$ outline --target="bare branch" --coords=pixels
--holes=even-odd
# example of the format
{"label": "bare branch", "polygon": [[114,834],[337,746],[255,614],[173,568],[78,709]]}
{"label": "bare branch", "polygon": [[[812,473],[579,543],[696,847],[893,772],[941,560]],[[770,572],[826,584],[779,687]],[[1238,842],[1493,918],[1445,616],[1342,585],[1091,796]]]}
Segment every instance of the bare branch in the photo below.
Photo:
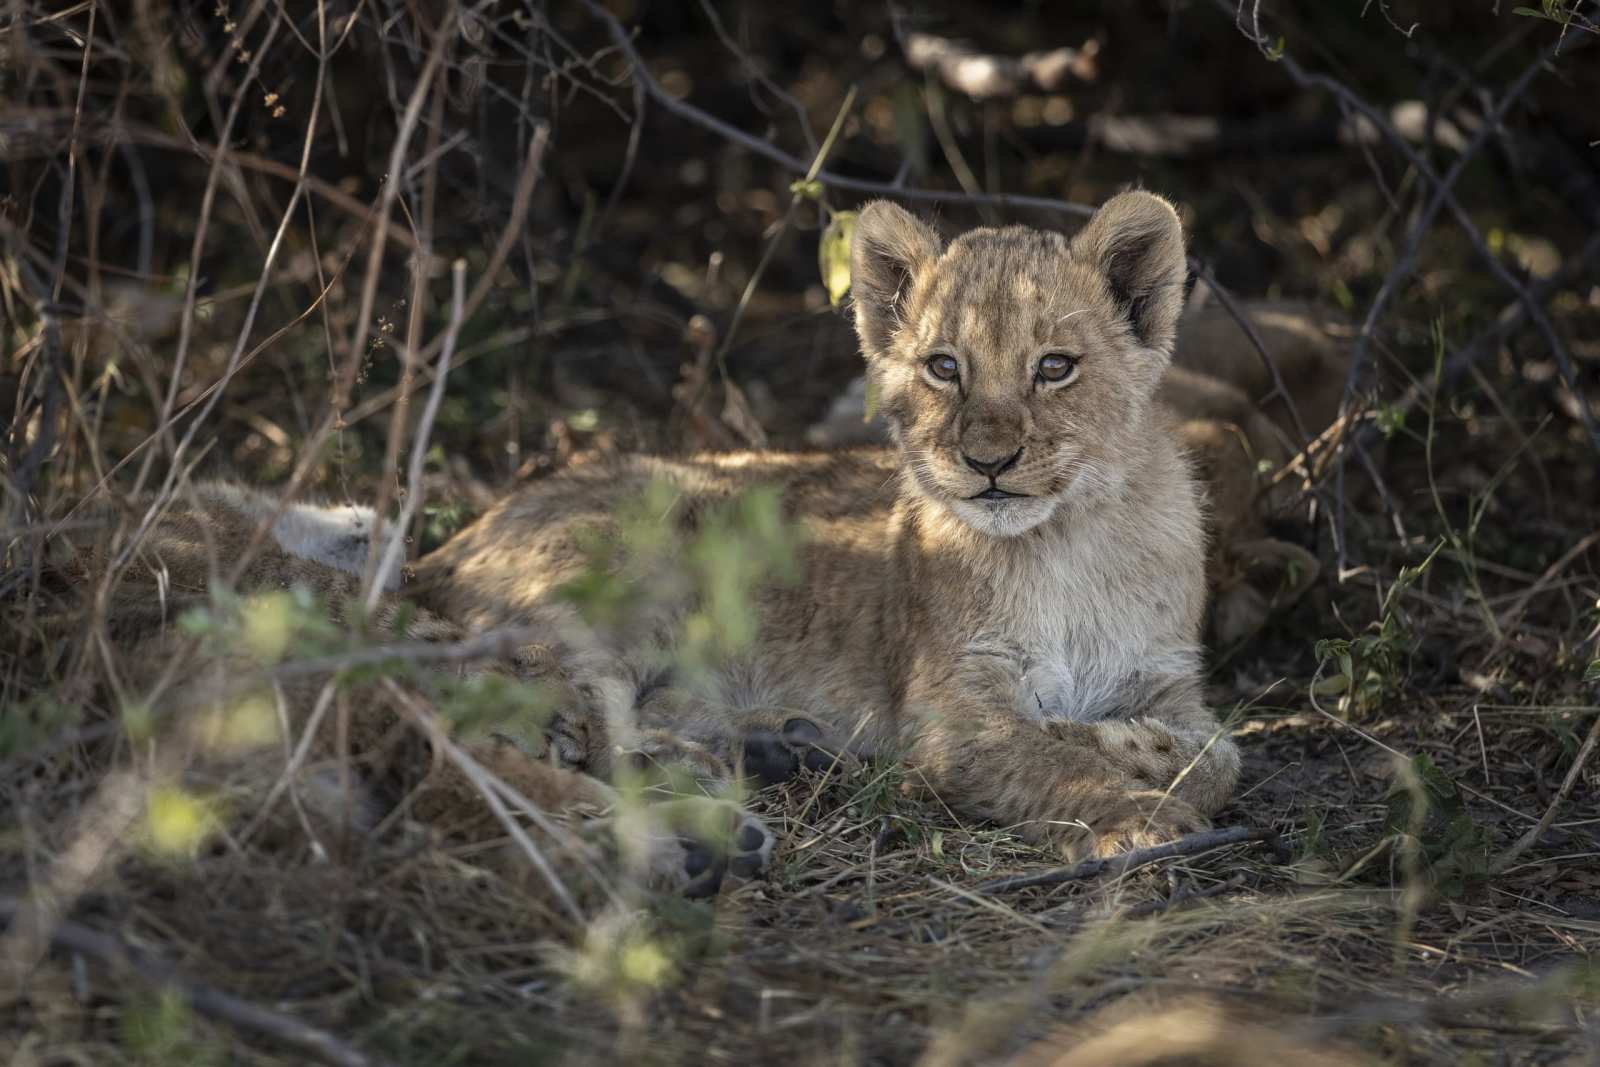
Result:
{"label": "bare branch", "polygon": [[1235,844],[1259,842],[1267,842],[1276,846],[1277,832],[1268,828],[1230,827],[1197,833],[1170,842],[1109,857],[1087,860],[1074,865],[1031,874],[997,879],[980,884],[975,891],[981,894],[994,894],[1043,885],[1053,885],[1096,878],[1106,875],[1119,876],[1139,867],[1170,858],[1193,856]]}
{"label": "bare branch", "polygon": [[[88,956],[118,968],[126,968],[159,988],[176,992],[197,1012],[307,1054],[324,1063],[342,1067],[384,1067],[389,1061],[360,1051],[329,1032],[278,1011],[274,1011],[213,988],[179,973],[170,963],[147,955],[117,938],[65,920],[55,925],[48,939],[59,948]],[[13,898],[0,898],[0,915],[14,922],[24,911],[24,904]]]}
{"label": "bare branch", "polygon": [[1549,827],[1579,780],[1600,739],[1600,715],[1596,715],[1584,742],[1575,756],[1566,776],[1557,792],[1536,824],[1528,829],[1494,864],[1494,872],[1502,872],[1534,844]]}
{"label": "bare branch", "polygon": [[[1247,34],[1263,52],[1271,55],[1299,87],[1327,92],[1371,123],[1430,187],[1467,237],[1478,257],[1498,280],[1515,294],[1525,311],[1545,340],[1568,387],[1578,394],[1575,372],[1570,356],[1545,312],[1529,291],[1509,270],[1493,250],[1447,183],[1393,126],[1382,112],[1341,82],[1327,75],[1308,72],[1289,54],[1273,48],[1258,24]],[[1579,413],[1594,447],[1600,451],[1600,429],[1587,405],[1580,404]],[[1230,0],[1214,0],[1221,10],[1237,20],[1242,9]]]}
{"label": "bare branch", "polygon": [[[634,78],[643,84],[648,96],[666,110],[779,165],[795,175],[806,174],[809,163],[769,142],[753,136],[723,120],[665,91],[651,73],[624,26],[595,0],[581,0],[592,15],[605,24],[618,49],[630,65]],[[813,178],[828,187],[916,202],[958,203],[1041,210],[1087,218],[1095,212],[1092,206],[1051,198],[1002,194],[972,195],[961,191],[907,189],[890,183],[850,177],[821,169]]]}

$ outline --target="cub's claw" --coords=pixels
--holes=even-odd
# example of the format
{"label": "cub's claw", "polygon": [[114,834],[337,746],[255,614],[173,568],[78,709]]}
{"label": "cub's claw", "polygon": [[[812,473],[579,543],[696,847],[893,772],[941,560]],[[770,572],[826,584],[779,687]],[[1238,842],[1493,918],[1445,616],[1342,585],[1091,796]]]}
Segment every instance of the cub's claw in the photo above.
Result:
{"label": "cub's claw", "polygon": [[1103,858],[1168,842],[1183,836],[1210,828],[1210,821],[1187,803],[1160,791],[1148,790],[1126,793],[1109,798],[1098,810],[1086,813],[1078,819],[1077,832],[1067,832],[1061,843],[1061,850],[1068,863],[1093,857]]}

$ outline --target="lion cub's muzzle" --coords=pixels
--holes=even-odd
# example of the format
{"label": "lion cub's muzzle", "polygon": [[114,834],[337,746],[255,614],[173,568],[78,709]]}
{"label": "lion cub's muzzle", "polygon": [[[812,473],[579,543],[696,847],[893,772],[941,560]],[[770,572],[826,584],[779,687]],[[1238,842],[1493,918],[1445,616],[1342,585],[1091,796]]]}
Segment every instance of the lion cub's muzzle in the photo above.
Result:
{"label": "lion cub's muzzle", "polygon": [[988,485],[966,498],[971,500],[1002,501],[1026,497],[1030,494],[1009,490],[999,485],[1000,477],[1014,468],[1022,456],[1023,448],[1019,447],[1014,452],[994,459],[980,459],[963,449],[960,455],[966,467],[988,479]]}

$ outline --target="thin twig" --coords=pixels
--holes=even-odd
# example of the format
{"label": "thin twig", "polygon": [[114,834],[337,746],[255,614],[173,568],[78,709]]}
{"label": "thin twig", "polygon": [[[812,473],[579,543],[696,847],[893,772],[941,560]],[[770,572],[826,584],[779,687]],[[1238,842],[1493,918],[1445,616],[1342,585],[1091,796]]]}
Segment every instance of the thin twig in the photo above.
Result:
{"label": "thin twig", "polygon": [[1510,641],[1510,631],[1521,619],[1533,599],[1543,591],[1572,563],[1600,542],[1600,530],[1596,530],[1583,537],[1541,573],[1535,582],[1517,598],[1496,623],[1500,632],[1497,642],[1484,657],[1486,663],[1494,658]]}
{"label": "thin twig", "polygon": [[[726,375],[725,360],[749,303],[777,247],[791,225],[806,197],[804,184],[797,186],[791,197],[790,205],[779,227],[768,243],[759,262],[749,278],[716,353],[716,362],[725,379]],[[807,184],[817,179],[842,130],[856,97],[856,88],[851,86],[823,142],[809,167],[805,170],[803,182]]]}
{"label": "thin twig", "polygon": [[[586,920],[582,910],[548,860],[507,808],[499,792],[506,788],[464,750],[450,740],[434,713],[422,705],[391,679],[383,679],[381,683],[429,737],[430,741],[452,761],[482,797],[498,820],[517,844],[570,917],[581,926]],[[520,806],[525,811],[533,807],[530,802]]]}
{"label": "thin twig", "polygon": [[1355,341],[1344,391],[1343,408],[1348,411],[1361,370],[1365,364],[1367,351],[1378,320],[1404,280],[1413,272],[1422,241],[1463,171],[1500,127],[1511,107],[1530,87],[1534,78],[1553,57],[1558,45],[1553,43],[1545,49],[1504,92],[1492,112],[1486,116],[1474,137],[1441,179],[1432,196],[1407,234],[1404,246],[1374,297]]}
{"label": "thin twig", "polygon": [[398,661],[410,663],[466,661],[509,656],[519,644],[533,639],[538,631],[520,627],[489,630],[455,643],[418,641],[375,645],[340,654],[286,662],[270,670],[273,678],[282,678],[319,674]]}
{"label": "thin twig", "polygon": [[[121,940],[68,920],[55,924],[49,939],[58,948],[95,958],[114,967],[125,968],[162,989],[177,992],[195,1011],[300,1051],[334,1067],[384,1067],[390,1061],[360,1051],[329,1032],[278,1011],[274,1011],[213,988],[178,972],[172,964],[148,955]],[[14,920],[25,908],[16,898],[0,898],[0,916]]]}
{"label": "thin twig", "polygon": [[1278,834],[1270,828],[1229,827],[1193,834],[1170,842],[1109,857],[1087,860],[1074,865],[1030,874],[997,879],[980,884],[975,891],[981,894],[992,894],[1045,885],[1053,885],[1096,878],[1106,875],[1119,876],[1137,868],[1169,858],[1193,856],[1231,845],[1252,842],[1276,842]]}
{"label": "thin twig", "polygon": [[[1526,317],[1525,305],[1519,300],[1506,305],[1498,314],[1493,322],[1465,345],[1450,354],[1445,361],[1441,384],[1447,388],[1485,357],[1495,351],[1500,343],[1522,325]],[[1559,291],[1578,280],[1591,263],[1600,258],[1600,229],[1596,229],[1579,250],[1569,256],[1558,271],[1532,287],[1530,291],[1533,298],[1539,305],[1545,303]],[[1389,408],[1397,413],[1408,412],[1430,392],[1420,381],[1409,387]],[[1382,431],[1375,425],[1369,422],[1361,432],[1360,441],[1369,445]]]}
{"label": "thin twig", "polygon": [[[1308,72],[1288,53],[1274,48],[1257,24],[1247,35],[1265,54],[1269,54],[1286,71],[1298,87],[1327,92],[1367,119],[1398,152],[1423,180],[1436,190],[1443,207],[1447,208],[1479,258],[1500,283],[1513,292],[1544,339],[1568,388],[1580,395],[1570,355],[1543,309],[1533,297],[1529,289],[1514,276],[1495,252],[1449,186],[1382,113],[1350,88],[1331,76]],[[1600,451],[1600,429],[1587,405],[1580,402],[1579,413],[1592,444]],[[1215,0],[1216,7],[1237,20],[1239,10],[1233,0]]]}
{"label": "thin twig", "polygon": [[[596,0],[581,0],[592,15],[605,24],[618,50],[629,63],[634,77],[642,83],[652,100],[666,110],[774,162],[794,174],[804,174],[808,169],[808,163],[769,142],[753,136],[723,120],[667,92],[651,74],[645,61],[634,46],[630,35],[620,22]],[[1090,206],[1052,198],[1002,194],[971,195],[960,191],[907,189],[890,183],[854,178],[821,169],[813,179],[829,187],[910,201],[956,203],[1042,210],[1085,217],[1091,216],[1095,209]]]}
{"label": "thin twig", "polygon": [[[452,265],[452,295],[451,316],[447,326],[436,373],[412,445],[409,464],[407,494],[402,504],[400,516],[393,525],[376,572],[378,576],[390,574],[397,565],[412,522],[421,505],[424,493],[423,469],[432,428],[442,401],[450,363],[464,318],[465,260],[457,258]],[[369,613],[375,610],[385,587],[381,580],[374,580],[368,589],[366,607]]]}
{"label": "thin twig", "polygon": [[1296,404],[1254,324],[1233,299],[1231,295],[1217,280],[1209,264],[1195,257],[1190,257],[1191,268],[1202,278],[1227,313],[1241,328],[1266,369],[1274,385],[1272,393],[1266,398],[1259,398],[1263,403],[1274,397],[1281,398],[1291,418],[1302,451],[1311,445],[1311,437],[1300,415]]}
{"label": "thin twig", "polygon": [[1525,832],[1495,863],[1493,869],[1495,873],[1502,872],[1534,844],[1553,822],[1558,811],[1580,779],[1584,768],[1600,740],[1600,714],[1597,714],[1585,740],[1575,757],[1561,786],[1536,824]]}

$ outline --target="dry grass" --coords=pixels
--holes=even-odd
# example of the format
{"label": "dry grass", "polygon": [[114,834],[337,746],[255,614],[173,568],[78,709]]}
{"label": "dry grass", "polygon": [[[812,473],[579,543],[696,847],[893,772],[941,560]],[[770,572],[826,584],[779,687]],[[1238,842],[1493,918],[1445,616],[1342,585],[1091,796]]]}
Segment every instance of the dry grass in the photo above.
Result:
{"label": "dry grass", "polygon": [[[1344,437],[1332,437],[1296,535],[1350,564],[1245,647],[1217,651],[1213,701],[1235,709],[1248,767],[1239,796],[1218,822],[1276,829],[1280,848],[1245,843],[1100,879],[993,894],[983,883],[1053,865],[1002,828],[960,822],[891,760],[799,779],[755,801],[783,839],[770,875],[703,904],[633,893],[625,910],[585,901],[582,925],[491,859],[507,841],[394,817],[359,847],[329,850],[293,825],[246,840],[226,832],[180,861],[140,843],[149,792],[181,768],[130,713],[142,707],[97,595],[50,579],[51,536],[106,527],[129,546],[148,514],[118,502],[215,470],[415,512],[415,548],[436,542],[504,487],[562,464],[579,447],[729,445],[756,421],[776,443],[794,442],[857,369],[846,327],[816,292],[813,237],[826,212],[787,185],[815,151],[736,153],[683,108],[637,123],[625,54],[586,5],[355,5],[183,5],[17,4],[1,16],[0,131],[8,182],[0,196],[0,282],[7,353],[0,365],[0,899],[0,1058],[9,1063],[303,1063],[307,1055],[399,1063],[643,1062],[1409,1064],[1600,1063],[1600,756],[1589,755],[1600,718],[1597,464],[1578,417],[1596,373],[1592,166],[1550,178],[1542,152],[1595,77],[1586,57],[1553,60],[1569,83],[1535,80],[1499,147],[1527,170],[1506,196],[1486,155],[1465,161],[1456,191],[1473,229],[1411,232],[1432,188],[1383,145],[1190,166],[1049,141],[1073,132],[947,98],[938,124],[988,188],[1091,201],[1137,177],[1189,204],[1196,252],[1237,290],[1306,293],[1362,308],[1395,283]],[[690,86],[700,112],[738,116],[744,150],[769,121],[777,143],[813,147],[847,95],[834,69],[858,72],[860,92],[822,178],[904,171],[961,222],[977,215],[909,133],[888,16],[864,11],[804,29],[804,65],[751,44],[789,31],[753,9],[744,26],[654,24],[640,39],[657,108]],[[1179,56],[1161,19],[1116,15],[1079,109],[1178,107],[1147,71]],[[1558,30],[1438,12],[1421,42],[1506,85]],[[1225,56],[1229,77],[1192,78],[1184,106],[1228,106],[1234,76],[1284,100],[1273,66],[1223,18],[1183,14],[1197,52]],[[1352,63],[1402,47],[1385,25],[1314,12],[1284,25],[1300,64],[1328,49]],[[1575,365],[1577,389],[1478,259],[1480,245],[1516,269],[1554,255],[1558,270],[1531,287]],[[1078,43],[1099,28],[1039,13],[996,30]],[[1356,645],[1342,692],[1315,648],[1326,637]],[[1399,100],[1424,78],[1383,71],[1355,82]],[[419,407],[453,345],[448,384],[418,433]],[[1281,110],[1291,119],[1324,99],[1305,89]],[[1480,87],[1451,82],[1451,107]]]}

